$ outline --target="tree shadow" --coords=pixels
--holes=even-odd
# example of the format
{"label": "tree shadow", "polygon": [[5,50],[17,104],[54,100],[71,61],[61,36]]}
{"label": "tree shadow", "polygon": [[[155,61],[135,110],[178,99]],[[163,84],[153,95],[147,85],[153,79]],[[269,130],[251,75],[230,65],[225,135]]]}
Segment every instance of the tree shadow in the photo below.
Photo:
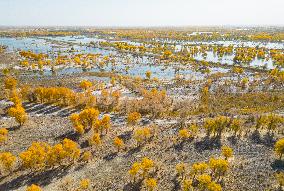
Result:
{"label": "tree shadow", "polygon": [[135,153],[140,152],[142,147],[141,145],[138,146],[129,150],[124,156],[124,157],[128,157],[134,154]]}
{"label": "tree shadow", "polygon": [[127,131],[117,137],[121,138],[119,139],[123,139],[124,142],[130,140],[132,136],[132,131]]}
{"label": "tree shadow", "polygon": [[80,148],[83,149],[88,147],[89,145],[89,144],[88,140],[84,140],[80,145]]}
{"label": "tree shadow", "polygon": [[198,140],[195,144],[195,149],[200,152],[204,151],[205,150],[212,150],[217,148],[218,150],[221,146],[221,141],[220,137],[214,137],[210,138],[209,136],[205,136],[203,140],[199,141]]}
{"label": "tree shadow", "polygon": [[42,172],[36,173],[25,174],[18,177],[8,182],[6,182],[0,185],[0,190],[13,190],[26,185],[36,184],[41,186],[45,186],[51,183],[53,179],[57,178],[57,179],[62,177],[68,174],[68,169],[69,171],[70,166],[59,166],[59,167]]}
{"label": "tree shadow", "polygon": [[269,147],[273,147],[276,141],[274,138],[274,133],[267,132],[264,136],[263,139],[263,143],[264,145]]}
{"label": "tree shadow", "polygon": [[28,109],[26,109],[26,112],[29,113],[38,112],[43,109],[47,107],[49,105],[47,104],[35,104],[34,106]]}
{"label": "tree shadow", "polygon": [[38,103],[26,102],[22,103],[22,104],[25,109],[26,110],[27,110],[37,105],[38,105]]}
{"label": "tree shadow", "polygon": [[117,157],[118,153],[117,155],[117,152],[113,153],[111,153],[106,155],[106,156],[103,157],[104,160],[108,161],[112,160]]}
{"label": "tree shadow", "polygon": [[78,141],[79,140],[79,136],[76,132],[72,131],[68,131],[70,132],[67,132],[63,134],[56,137],[55,136],[55,140],[62,140],[66,138],[67,138],[73,141]]}
{"label": "tree shadow", "polygon": [[275,170],[284,170],[284,161],[282,160],[278,160],[280,159],[276,160],[271,164],[272,169]]}
{"label": "tree shadow", "polygon": [[173,145],[173,147],[176,151],[180,151],[179,152],[183,150],[185,145],[188,143],[191,143],[193,140],[193,138],[188,138],[190,139],[184,140],[178,143]]}
{"label": "tree shadow", "polygon": [[50,114],[55,113],[61,110],[62,108],[58,106],[51,106],[47,108],[41,113],[46,114]]}
{"label": "tree shadow", "polygon": [[227,140],[233,145],[237,144],[238,140],[238,137],[233,135],[233,136],[228,137]]}
{"label": "tree shadow", "polygon": [[59,112],[58,113],[59,116],[62,117],[67,117],[74,113],[78,112],[79,111],[81,110],[77,108],[66,108],[64,109]]}
{"label": "tree shadow", "polygon": [[262,139],[261,136],[259,132],[259,131],[256,130],[252,133],[251,138],[252,142],[258,144],[262,144],[268,147],[273,147],[276,141],[274,138],[274,133],[267,132],[263,137]]}
{"label": "tree shadow", "polygon": [[258,130],[255,130],[251,135],[250,137],[253,142],[254,143],[258,144],[262,143],[260,134]]}
{"label": "tree shadow", "polygon": [[178,179],[178,177],[176,174],[173,180],[172,179],[174,186],[172,190],[173,191],[180,190],[181,188],[180,183]]}
{"label": "tree shadow", "polygon": [[19,130],[21,126],[20,125],[16,125],[16,126],[11,127],[6,130],[10,131],[15,131]]}
{"label": "tree shadow", "polygon": [[142,187],[142,180],[138,181],[140,182],[130,182],[126,184],[123,188],[123,191],[140,191]]}

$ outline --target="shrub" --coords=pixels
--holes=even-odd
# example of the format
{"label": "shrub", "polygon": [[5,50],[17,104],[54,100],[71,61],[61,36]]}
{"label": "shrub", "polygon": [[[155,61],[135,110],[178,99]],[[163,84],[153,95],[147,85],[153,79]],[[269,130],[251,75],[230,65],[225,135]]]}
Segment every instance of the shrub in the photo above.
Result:
{"label": "shrub", "polygon": [[80,182],[80,189],[85,190],[89,189],[90,185],[90,179],[82,179]]}
{"label": "shrub", "polygon": [[42,191],[42,190],[39,186],[32,184],[31,186],[27,187],[26,191]]}
{"label": "shrub", "polygon": [[152,72],[151,74],[151,71],[146,71],[145,74],[147,79],[150,80],[151,76]]}
{"label": "shrub", "polygon": [[128,172],[129,173],[132,178],[133,176],[134,182],[136,178],[136,177],[139,173],[139,172],[141,169],[142,168],[141,163],[137,162],[133,163],[133,164],[131,168]]}
{"label": "shrub", "polygon": [[10,76],[11,77],[6,77],[4,81],[4,83],[5,89],[12,90],[14,90],[16,88],[17,84],[17,80],[14,78]]}
{"label": "shrub", "polygon": [[27,119],[27,115],[24,108],[20,105],[15,105],[17,106],[11,107],[8,109],[8,115],[15,118],[15,119],[19,124],[21,126],[25,123]]}
{"label": "shrub", "polygon": [[89,109],[84,109],[83,111],[79,113],[79,118],[81,123],[84,127],[85,129],[90,128],[92,128],[99,115],[99,111],[94,108],[87,108]]}
{"label": "shrub", "polygon": [[127,123],[130,125],[136,125],[137,123],[141,118],[141,114],[137,112],[131,112],[133,113],[129,113],[127,117]]}
{"label": "shrub", "polygon": [[118,137],[115,137],[114,140],[114,145],[117,147],[118,153],[120,150],[124,145],[124,144],[123,140]]}
{"label": "shrub", "polygon": [[222,150],[222,154],[225,158],[225,160],[226,160],[231,157],[232,157],[233,153],[233,149],[227,146],[224,146],[220,149]]}
{"label": "shrub", "polygon": [[217,136],[221,137],[222,132],[227,128],[230,122],[230,118],[223,116],[217,116],[219,117],[205,119],[204,126],[204,127],[206,130],[208,135],[210,135],[212,132],[214,136],[218,135]]}
{"label": "shrub", "polygon": [[140,175],[143,179],[147,177],[150,171],[154,169],[155,166],[154,161],[146,157],[144,157],[141,162],[135,162],[132,166],[130,170],[128,172],[133,178],[135,182],[135,178]]}
{"label": "shrub", "polygon": [[242,128],[243,121],[242,121],[239,119],[233,119],[230,125],[230,130],[234,132],[234,136],[236,136],[238,132],[242,131],[241,130],[241,126]]}
{"label": "shrub", "polygon": [[275,176],[276,179],[279,184],[280,189],[280,191],[283,185],[284,187],[284,172],[278,172],[280,173],[276,173]]}
{"label": "shrub", "polygon": [[150,128],[146,127],[143,128],[134,130],[134,138],[137,142],[139,145],[145,142],[151,137],[151,133]]}
{"label": "shrub", "polygon": [[182,181],[182,186],[181,186],[183,191],[191,191],[192,189],[192,180],[188,179],[186,179]]}
{"label": "shrub", "polygon": [[222,175],[223,177],[228,170],[229,166],[229,165],[228,161],[221,159],[210,158],[209,162],[209,166],[215,178],[219,179]]}
{"label": "shrub", "polygon": [[92,82],[91,82],[87,80],[83,80],[80,84],[80,88],[84,89],[85,90],[89,88],[93,85]]}
{"label": "shrub", "polygon": [[13,168],[14,167],[16,162],[16,158],[12,153],[8,152],[2,152],[4,153],[0,153],[0,159],[1,169],[5,170],[6,171],[11,172]]}
{"label": "shrub", "polygon": [[185,173],[185,169],[186,167],[184,163],[180,163],[176,165],[176,171],[179,177],[180,175],[183,180],[183,178]]}
{"label": "shrub", "polygon": [[200,190],[206,190],[206,189],[211,182],[212,180],[211,176],[207,174],[202,174],[197,177],[198,183],[198,188],[200,188]]}
{"label": "shrub", "polygon": [[146,178],[145,184],[146,188],[150,191],[152,191],[156,188],[154,187],[157,187],[157,180],[153,178],[148,178],[147,180]]}
{"label": "shrub", "polygon": [[6,141],[8,137],[8,130],[5,128],[0,128],[0,144]]}
{"label": "shrub", "polygon": [[276,153],[279,157],[280,161],[282,158],[283,153],[284,155],[284,138],[283,138],[279,140],[275,143],[274,148],[274,149]]}
{"label": "shrub", "polygon": [[154,164],[153,160],[150,159],[146,157],[145,156],[142,160],[141,164],[141,168],[143,171],[142,175],[143,175],[144,178],[148,173],[150,170],[154,168]]}
{"label": "shrub", "polygon": [[89,140],[89,144],[92,145],[94,145],[99,146],[102,142],[100,136],[100,134],[98,133],[94,133]]}
{"label": "shrub", "polygon": [[100,120],[100,124],[102,131],[104,129],[106,132],[107,135],[109,128],[110,130],[111,125],[110,120],[110,116],[108,115],[104,115],[101,121]]}
{"label": "shrub", "polygon": [[185,140],[189,138],[190,136],[190,134],[188,130],[186,129],[183,129],[179,130],[179,137],[181,140]]}
{"label": "shrub", "polygon": [[85,151],[82,156],[82,161],[87,162],[91,160],[92,158],[92,153],[89,151]]}
{"label": "shrub", "polygon": [[193,177],[194,179],[197,174],[201,174],[205,173],[205,172],[209,167],[205,162],[201,162],[199,163],[195,163],[192,165],[191,174],[193,174]]}
{"label": "shrub", "polygon": [[30,169],[40,169],[44,167],[45,167],[45,163],[47,159],[47,156],[48,146],[46,143],[38,142],[33,142],[31,146],[25,151],[19,154],[19,156],[22,161],[23,168],[24,167]]}
{"label": "shrub", "polygon": [[[89,109],[85,109],[78,114],[72,114],[70,117],[70,119],[75,130],[77,132],[80,134],[82,134],[84,133],[86,129],[90,129],[91,128],[96,127],[96,123],[98,123],[98,121],[99,111],[93,108],[87,108]],[[106,129],[110,127],[107,117],[104,117],[107,119],[104,119],[103,124]]]}
{"label": "shrub", "polygon": [[66,154],[66,158],[68,162],[73,162],[80,158],[80,152],[81,152],[79,148],[78,147],[77,143],[69,139],[65,138],[63,141],[63,149],[65,150]]}
{"label": "shrub", "polygon": [[207,187],[208,191],[222,191],[222,189],[221,185],[214,182],[210,182],[212,183],[209,183]]}

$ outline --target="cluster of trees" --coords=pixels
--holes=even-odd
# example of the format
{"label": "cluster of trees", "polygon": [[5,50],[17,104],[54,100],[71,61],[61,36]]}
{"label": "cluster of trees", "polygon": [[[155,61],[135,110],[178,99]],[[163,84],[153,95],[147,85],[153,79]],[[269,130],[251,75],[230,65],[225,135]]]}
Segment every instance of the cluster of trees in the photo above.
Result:
{"label": "cluster of trees", "polygon": [[99,115],[99,111],[97,109],[93,108],[88,108],[86,109],[85,109],[78,114],[72,114],[70,117],[71,121],[76,132],[80,133],[78,134],[83,134],[86,130],[93,129],[94,132],[97,133],[102,133],[104,130],[107,135],[108,130],[109,130],[111,125],[110,121],[110,117],[109,115],[105,115],[101,118],[103,119],[98,119]]}
{"label": "cluster of trees", "polygon": [[273,82],[277,84],[283,85],[284,81],[284,71],[280,70],[277,68],[273,69],[269,72],[269,77],[271,78],[271,82]]}
{"label": "cluster of trees", "polygon": [[232,157],[234,151],[230,147],[224,146],[222,148],[222,154],[225,159],[219,158],[213,158],[215,157],[210,158],[208,162],[202,162],[194,163],[188,170],[188,165],[184,163],[180,163],[176,165],[176,170],[178,179],[180,183],[181,188],[185,191],[189,191],[195,189],[201,190],[216,191],[221,191],[222,189],[220,183],[223,177],[225,176],[229,169],[229,165],[228,158]]}
{"label": "cluster of trees", "polygon": [[[204,124],[203,126],[206,131],[208,136],[214,135],[212,136],[215,137],[221,137],[222,133],[225,132],[231,132],[236,136],[241,134],[243,125],[245,121],[241,119],[236,118],[232,118],[224,116],[218,116],[214,118],[207,118],[204,120]],[[282,116],[275,114],[269,113],[271,114],[266,114],[258,116],[255,117],[255,126],[254,126],[256,130],[263,129],[265,129],[270,133],[274,131],[280,127],[284,122],[284,118]]]}
{"label": "cluster of trees", "polygon": [[125,83],[130,81],[127,80],[122,83],[125,85],[129,88],[132,89],[132,88],[139,93],[142,97],[142,99],[128,100],[124,101],[121,105],[121,109],[126,111],[126,113],[131,113],[129,112],[137,111],[142,114],[147,114],[151,116],[153,118],[159,117],[169,112],[171,108],[172,104],[172,99],[170,98],[166,95],[166,91],[162,90],[160,91],[155,88],[148,90],[143,88],[139,85],[137,84],[137,80],[135,84]]}
{"label": "cluster of trees", "polygon": [[284,123],[284,118],[282,116],[275,114],[272,113],[270,114],[263,115],[256,117],[256,123],[255,127],[257,130],[260,129],[265,129],[269,131],[267,132],[272,132],[274,131],[280,126]]}
{"label": "cluster of trees", "polygon": [[88,68],[94,66],[96,66],[102,68],[110,63],[115,64],[115,60],[111,59],[107,56],[103,56],[100,54],[90,54],[92,53],[84,54],[79,54],[73,55],[75,54],[67,55],[58,55],[54,58],[51,59],[47,54],[38,53],[40,54],[38,54],[31,51],[20,51],[20,55],[23,59],[20,62],[20,66],[30,69],[34,70],[37,69],[41,71],[42,71],[44,66],[47,67],[51,68],[54,73],[55,71],[55,66],[65,66],[68,64],[82,67],[83,68]]}
{"label": "cluster of trees", "polygon": [[73,163],[79,159],[81,151],[76,142],[66,138],[62,142],[52,146],[47,143],[43,142],[33,142],[31,146],[26,150],[20,153],[18,157],[14,156],[12,153],[8,152],[0,153],[0,165],[5,171],[12,172],[16,167],[17,160],[20,162],[19,167],[33,171],[44,170],[44,169],[53,168],[57,166]]}
{"label": "cluster of trees", "polygon": [[240,47],[236,49],[235,55],[233,59],[236,63],[242,63],[246,64],[251,62],[256,58],[261,59],[265,59],[266,57],[266,53],[264,49],[259,49],[251,47]]}
{"label": "cluster of trees", "polygon": [[180,129],[178,132],[178,139],[182,140],[180,141],[185,141],[190,138],[193,138],[197,135],[198,131],[198,126],[195,124],[190,125],[189,127]]}
{"label": "cluster of trees", "polygon": [[283,50],[271,49],[270,51],[270,55],[272,59],[277,66],[283,67],[284,65],[284,55]]}
{"label": "cluster of trees", "polygon": [[134,132],[133,136],[136,141],[138,145],[140,145],[147,142],[152,137],[153,133],[151,128],[149,127],[145,127],[141,128],[136,128]]}
{"label": "cluster of trees", "polygon": [[27,120],[27,115],[25,110],[23,106],[22,105],[21,97],[19,97],[19,93],[17,91],[17,80],[11,76],[6,76],[4,82],[4,86],[10,100],[11,101],[13,102],[13,106],[11,106],[8,110],[8,115],[15,118],[15,119],[19,124],[21,127]]}
{"label": "cluster of trees", "polygon": [[136,183],[139,181],[143,181],[145,186],[148,189],[146,190],[153,191],[157,186],[157,181],[154,177],[155,174],[157,170],[157,167],[154,161],[146,157],[145,157],[140,161],[142,162],[137,162],[133,163],[129,171],[128,172],[131,177],[135,184]]}
{"label": "cluster of trees", "polygon": [[2,31],[0,32],[0,36],[9,37],[21,37],[38,36],[67,36],[80,35],[80,32],[76,31],[64,31],[66,30],[60,31],[54,31],[47,29],[40,29],[42,30],[34,29],[27,29],[29,30],[17,31],[19,30],[11,31],[12,30],[6,31]]}

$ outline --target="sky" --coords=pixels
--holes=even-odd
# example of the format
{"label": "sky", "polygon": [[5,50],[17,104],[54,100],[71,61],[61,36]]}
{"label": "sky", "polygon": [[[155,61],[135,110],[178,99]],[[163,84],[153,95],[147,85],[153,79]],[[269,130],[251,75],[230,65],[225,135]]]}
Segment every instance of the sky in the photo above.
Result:
{"label": "sky", "polygon": [[284,26],[284,0],[0,0],[0,25],[5,26],[185,26],[220,25],[277,25]]}

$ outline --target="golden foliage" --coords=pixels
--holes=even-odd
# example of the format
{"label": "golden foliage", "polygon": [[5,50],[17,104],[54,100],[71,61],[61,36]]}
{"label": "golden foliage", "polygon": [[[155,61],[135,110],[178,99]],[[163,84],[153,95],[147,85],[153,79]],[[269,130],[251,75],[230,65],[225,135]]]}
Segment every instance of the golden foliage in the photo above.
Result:
{"label": "golden foliage", "polygon": [[226,160],[231,157],[232,157],[233,153],[233,149],[227,146],[222,146],[221,151],[222,149],[222,155],[225,157],[225,161]]}
{"label": "golden foliage", "polygon": [[180,163],[176,165],[176,170],[177,174],[183,178],[184,174],[185,174],[186,166],[184,163]]}
{"label": "golden foliage", "polygon": [[141,144],[147,141],[151,136],[151,131],[149,127],[145,127],[143,128],[137,129],[134,131],[134,135],[133,135],[135,140],[136,140],[138,144]]}
{"label": "golden foliage", "polygon": [[12,153],[8,152],[2,152],[4,153],[0,153],[0,161],[1,169],[3,169],[5,171],[11,172],[13,169],[16,163],[16,158]]}
{"label": "golden foliage", "polygon": [[124,145],[124,144],[123,140],[118,137],[115,137],[113,143],[114,141],[114,145],[117,147],[118,153],[120,150]]}
{"label": "golden foliage", "polygon": [[218,177],[224,176],[226,172],[227,172],[229,168],[229,164],[227,160],[220,159],[210,158],[209,162],[209,166],[212,171],[214,176],[220,178]]}
{"label": "golden foliage", "polygon": [[93,84],[91,84],[93,83],[87,80],[83,80],[80,84],[80,88],[81,88],[85,90],[86,90],[91,87],[92,87]]}
{"label": "golden foliage", "polygon": [[186,129],[181,129],[180,131],[179,129],[179,134],[178,135],[180,139],[185,140],[189,138],[190,136],[190,134],[188,130]]}
{"label": "golden foliage", "polygon": [[130,170],[128,171],[131,176],[135,179],[136,177],[140,178],[138,177],[145,179],[143,178],[147,177],[150,171],[155,169],[155,166],[154,161],[146,157],[144,157],[141,162],[137,162],[133,163],[133,164]]}
{"label": "golden foliage", "polygon": [[86,190],[90,188],[90,179],[82,179],[80,182],[80,189],[82,190]]}
{"label": "golden foliage", "polygon": [[92,158],[92,153],[89,151],[85,151],[82,156],[82,161],[87,162],[91,160]]}
{"label": "golden foliage", "polygon": [[4,83],[5,89],[12,90],[14,90],[16,88],[17,84],[17,80],[14,78],[10,76],[5,78]]}
{"label": "golden foliage", "polygon": [[81,150],[78,147],[77,143],[69,139],[65,138],[62,143],[57,144],[53,146],[48,145],[47,143],[39,142],[33,142],[31,146],[25,151],[21,153],[20,154],[19,156],[22,162],[23,167],[33,170],[36,170],[41,169],[47,167],[52,167],[57,165],[66,164],[72,163],[79,159]]}
{"label": "golden foliage", "polygon": [[279,140],[275,143],[274,148],[274,149],[276,153],[279,157],[280,161],[282,158],[283,153],[284,155],[284,138],[283,138]]}
{"label": "golden foliage", "polygon": [[100,134],[98,133],[94,133],[89,140],[89,144],[92,145],[96,145],[97,146],[101,145],[102,141],[101,140]]}
{"label": "golden foliage", "polygon": [[32,186],[27,187],[26,191],[42,191],[42,189],[38,186],[34,184],[30,185]]}
{"label": "golden foliage", "polygon": [[0,128],[0,144],[6,141],[8,137],[8,130],[5,128]]}
{"label": "golden foliage", "polygon": [[153,191],[157,186],[157,180],[153,178],[149,178],[145,180],[145,184],[146,188],[150,191]]}
{"label": "golden foliage", "polygon": [[24,108],[20,105],[15,105],[17,106],[14,106],[8,109],[8,115],[15,118],[15,119],[20,125],[21,126],[25,123],[27,119],[27,115]]}
{"label": "golden foliage", "polygon": [[216,135],[220,137],[222,132],[229,126],[230,122],[230,118],[225,116],[218,116],[214,118],[209,118],[205,119],[204,126],[204,127],[206,130],[208,135],[210,135],[212,132],[215,137]]}
{"label": "golden foliage", "polygon": [[129,113],[127,117],[127,122],[129,125],[133,125],[137,124],[137,123],[141,118],[141,114],[137,112],[131,112],[133,113]]}

